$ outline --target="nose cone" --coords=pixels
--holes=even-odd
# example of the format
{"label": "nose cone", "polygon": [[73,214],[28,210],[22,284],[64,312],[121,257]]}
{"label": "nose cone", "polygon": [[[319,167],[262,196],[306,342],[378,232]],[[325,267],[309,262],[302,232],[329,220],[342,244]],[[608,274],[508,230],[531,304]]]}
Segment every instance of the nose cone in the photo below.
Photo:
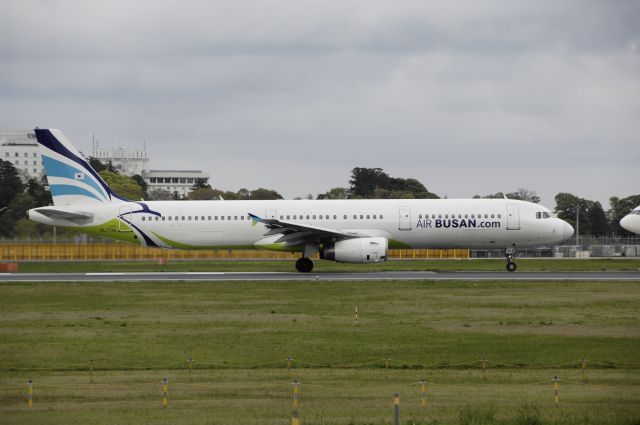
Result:
{"label": "nose cone", "polygon": [[620,222],[620,226],[626,230],[631,231],[631,226],[632,218],[631,214],[629,214],[622,218]]}
{"label": "nose cone", "polygon": [[562,232],[564,239],[568,239],[572,237],[574,234],[574,229],[570,224],[565,221],[563,221],[562,226]]}

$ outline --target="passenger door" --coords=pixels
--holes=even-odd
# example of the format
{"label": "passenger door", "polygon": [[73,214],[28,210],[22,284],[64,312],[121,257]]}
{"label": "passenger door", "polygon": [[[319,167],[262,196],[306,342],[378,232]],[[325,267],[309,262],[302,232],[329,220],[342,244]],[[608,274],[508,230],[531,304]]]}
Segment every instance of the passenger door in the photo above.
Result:
{"label": "passenger door", "polygon": [[507,212],[507,230],[520,230],[519,208],[517,204],[506,204]]}
{"label": "passenger door", "polygon": [[399,230],[411,230],[411,210],[407,208],[403,209],[399,209]]}

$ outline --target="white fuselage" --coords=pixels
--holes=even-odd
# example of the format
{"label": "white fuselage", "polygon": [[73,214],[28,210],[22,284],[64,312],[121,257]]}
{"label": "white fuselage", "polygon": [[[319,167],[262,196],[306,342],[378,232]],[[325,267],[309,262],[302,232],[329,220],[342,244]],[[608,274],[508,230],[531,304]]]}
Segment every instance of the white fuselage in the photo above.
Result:
{"label": "white fuselage", "polygon": [[[251,223],[249,213],[264,218],[342,231],[358,236],[380,236],[388,239],[390,247],[423,248],[491,248],[530,247],[557,243],[573,235],[573,228],[564,221],[551,216],[548,208],[528,202],[505,199],[459,199],[407,200],[314,200],[242,201],[165,201],[117,202],[110,204],[69,205],[68,210],[89,215],[92,219],[80,225],[42,215],[37,211],[42,209],[30,210],[30,219],[44,223],[72,227],[100,234],[101,225],[116,218],[122,226],[118,231],[133,232],[137,241],[143,244],[168,248],[210,249],[219,248],[256,248],[279,249],[271,244],[280,236],[265,236],[266,228],[262,223]],[[113,236],[105,232],[102,236]]]}
{"label": "white fuselage", "polygon": [[640,234],[640,207],[636,207],[632,212],[621,219],[620,224],[623,228],[633,233]]}

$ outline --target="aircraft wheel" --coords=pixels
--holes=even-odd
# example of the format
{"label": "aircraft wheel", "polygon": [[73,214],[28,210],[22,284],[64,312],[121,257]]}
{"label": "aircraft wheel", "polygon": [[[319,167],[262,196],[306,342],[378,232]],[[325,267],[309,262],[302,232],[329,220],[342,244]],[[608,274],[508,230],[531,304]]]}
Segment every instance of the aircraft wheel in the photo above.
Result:
{"label": "aircraft wheel", "polygon": [[300,257],[296,262],[295,266],[298,272],[307,273],[312,271],[313,267],[313,263],[311,259],[304,257]]}
{"label": "aircraft wheel", "polygon": [[509,261],[506,266],[507,271],[512,272],[514,272],[516,269],[517,267],[515,262]]}

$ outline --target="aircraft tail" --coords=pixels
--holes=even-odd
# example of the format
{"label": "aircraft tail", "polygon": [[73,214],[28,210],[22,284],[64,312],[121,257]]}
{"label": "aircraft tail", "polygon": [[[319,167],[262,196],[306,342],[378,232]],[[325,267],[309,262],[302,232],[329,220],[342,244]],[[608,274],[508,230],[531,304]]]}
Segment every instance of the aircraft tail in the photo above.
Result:
{"label": "aircraft tail", "polygon": [[58,129],[40,129],[36,128],[35,133],[40,149],[42,158],[54,205],[65,205],[94,203],[111,203],[125,200],[114,193],[102,178],[89,164],[66,137]]}

